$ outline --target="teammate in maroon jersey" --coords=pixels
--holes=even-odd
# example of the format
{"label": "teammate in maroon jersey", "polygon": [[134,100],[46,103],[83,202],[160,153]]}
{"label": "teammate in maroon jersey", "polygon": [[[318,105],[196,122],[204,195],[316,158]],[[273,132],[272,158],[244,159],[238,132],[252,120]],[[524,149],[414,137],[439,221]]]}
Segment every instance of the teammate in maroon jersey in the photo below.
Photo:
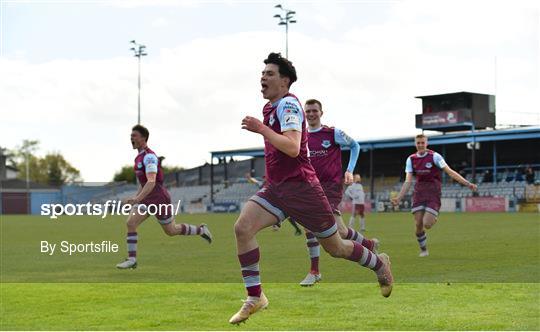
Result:
{"label": "teammate in maroon jersey", "polygon": [[441,170],[445,171],[452,179],[474,191],[478,188],[476,185],[468,181],[448,166],[442,156],[436,152],[427,149],[428,138],[425,135],[421,134],[415,137],[415,144],[417,152],[411,155],[407,158],[405,171],[407,176],[398,196],[392,199],[393,204],[398,205],[399,203],[408,192],[412,184],[413,176],[416,176],[416,183],[414,187],[412,207],[411,210],[414,216],[416,227],[416,236],[420,249],[419,257],[425,257],[429,255],[427,248],[427,236],[425,230],[429,230],[436,222],[441,204]]}
{"label": "teammate in maroon jersey", "polygon": [[[322,103],[314,98],[305,102],[305,110],[308,126],[308,143],[310,160],[332,209],[341,238],[358,242],[375,253],[380,242],[376,239],[371,240],[366,238],[361,234],[350,227],[346,227],[343,221],[338,207],[342,200],[343,192],[343,184],[350,185],[353,180],[353,173],[360,151],[360,145],[341,130],[333,127],[329,127],[321,124],[321,118],[323,114]],[[314,234],[306,230],[307,245],[311,263],[310,271],[300,283],[301,286],[311,286],[322,279],[319,270],[320,245]],[[342,168],[341,147],[346,147],[350,149],[350,156],[346,171],[343,173]]]}
{"label": "teammate in maroon jersey", "polygon": [[308,157],[307,136],[305,117],[301,104],[295,96],[289,93],[290,85],[297,80],[296,71],[291,62],[275,53],[271,53],[264,61],[266,66],[262,72],[261,83],[263,97],[269,101],[263,108],[264,122],[247,115],[242,121],[242,128],[263,136],[265,144],[266,183],[263,188],[246,203],[234,226],[238,255],[244,282],[248,296],[240,310],[228,322],[237,324],[248,319],[250,315],[268,306],[268,300],[262,291],[259,270],[259,246],[255,237],[260,230],[280,222],[289,216],[313,233],[318,239],[323,248],[334,257],[346,258],[369,268],[376,272],[383,296],[390,296],[393,282],[388,255],[382,254],[378,256],[357,242],[342,239],[337,232],[338,229],[331,208]]}
{"label": "teammate in maroon jersey", "polygon": [[197,226],[188,224],[175,224],[170,196],[163,183],[163,174],[159,158],[147,145],[147,141],[149,137],[149,133],[148,129],[141,125],[137,125],[132,128],[131,139],[133,148],[138,150],[138,154],[135,159],[134,170],[140,184],[140,187],[136,196],[127,199],[125,203],[139,206],[134,207],[127,221],[127,238],[128,258],[116,266],[121,269],[137,268],[137,245],[138,239],[137,228],[149,215],[146,210],[153,204],[156,208],[156,217],[166,234],[170,236],[181,235],[199,235],[211,244],[212,236],[206,224]]}

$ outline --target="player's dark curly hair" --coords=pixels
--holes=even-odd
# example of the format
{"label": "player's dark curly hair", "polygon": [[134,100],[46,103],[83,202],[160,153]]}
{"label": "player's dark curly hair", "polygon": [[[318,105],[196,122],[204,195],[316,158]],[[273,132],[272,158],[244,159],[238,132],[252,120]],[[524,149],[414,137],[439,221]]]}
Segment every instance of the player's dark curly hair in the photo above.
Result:
{"label": "player's dark curly hair", "polygon": [[136,131],[140,133],[145,139],[147,142],[149,137],[149,132],[147,128],[139,124],[136,124],[132,129],[132,131]]}
{"label": "player's dark curly hair", "polygon": [[291,61],[283,57],[282,57],[280,53],[270,53],[265,61],[264,59],[264,64],[274,64],[278,66],[280,76],[284,76],[289,78],[289,88],[297,79],[296,70]]}

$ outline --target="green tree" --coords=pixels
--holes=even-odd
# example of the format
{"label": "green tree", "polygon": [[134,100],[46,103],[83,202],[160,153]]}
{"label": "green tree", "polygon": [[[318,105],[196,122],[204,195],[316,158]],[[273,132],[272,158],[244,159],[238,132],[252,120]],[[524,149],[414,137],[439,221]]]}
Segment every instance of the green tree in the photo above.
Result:
{"label": "green tree", "polygon": [[60,153],[48,153],[45,157],[41,159],[42,166],[46,173],[47,181],[49,185],[55,186],[59,186],[65,183],[73,182],[81,180],[79,170],[74,167],[68,162],[65,159]]}
{"label": "green tree", "polygon": [[26,170],[28,164],[28,173],[30,181],[38,183],[59,186],[65,183],[70,182],[80,181],[80,171],[73,166],[58,152],[49,153],[43,157],[39,157],[34,154],[39,148],[39,141],[35,140],[23,140],[21,145],[10,151],[10,163],[19,170],[18,178],[22,180],[26,180]]}
{"label": "green tree", "polygon": [[124,181],[128,182],[129,183],[136,183],[135,173],[133,167],[134,166],[126,165],[121,168],[119,172],[115,173],[114,176],[113,181],[117,182]]}

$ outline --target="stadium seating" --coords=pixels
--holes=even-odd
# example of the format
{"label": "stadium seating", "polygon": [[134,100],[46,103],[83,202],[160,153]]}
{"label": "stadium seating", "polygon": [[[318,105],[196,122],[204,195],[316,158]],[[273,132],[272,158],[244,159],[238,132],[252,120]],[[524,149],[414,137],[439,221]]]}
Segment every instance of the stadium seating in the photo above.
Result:
{"label": "stadium seating", "polygon": [[[209,185],[203,185],[199,186],[190,186],[170,188],[171,200],[174,202],[181,201],[181,206],[185,207],[187,205],[191,203],[196,203],[201,202],[205,204],[209,204],[210,200],[210,190],[211,190]],[[214,191],[219,193],[223,189],[224,185],[222,184],[215,184],[214,187]]]}
{"label": "stadium seating", "polygon": [[230,185],[214,195],[214,201],[217,203],[226,203],[232,202],[240,204],[246,201],[254,194],[259,190],[258,186],[254,184],[243,182],[238,183],[234,183]]}
{"label": "stadium seating", "polygon": [[[504,181],[495,183],[479,183],[477,192],[479,196],[501,196],[519,199],[525,199],[526,183],[523,181],[517,181],[513,180],[509,182]],[[443,185],[442,190],[442,198],[460,198],[473,196],[473,193],[466,187],[454,182],[452,183]],[[389,200],[392,191],[399,192],[401,188],[402,184],[401,182],[396,184],[393,188],[381,191],[376,193],[376,200]]]}

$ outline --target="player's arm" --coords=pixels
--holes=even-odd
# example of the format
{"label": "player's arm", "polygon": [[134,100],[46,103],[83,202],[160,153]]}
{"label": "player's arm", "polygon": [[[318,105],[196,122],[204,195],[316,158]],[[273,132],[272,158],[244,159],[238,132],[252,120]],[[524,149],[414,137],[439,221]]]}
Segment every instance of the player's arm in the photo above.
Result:
{"label": "player's arm", "polygon": [[242,124],[242,128],[262,135],[271,144],[280,151],[293,158],[297,157],[299,155],[300,149],[302,126],[304,119],[301,106],[298,103],[295,98],[283,98],[277,108],[276,113],[278,119],[281,125],[281,133],[276,132],[262,123],[260,120],[248,116],[243,119]]}
{"label": "player's arm", "polygon": [[142,187],[142,189],[139,193],[135,198],[135,202],[133,203],[138,203],[142,201],[154,188],[156,183],[157,172],[147,172],[146,174],[147,180],[146,184]]}
{"label": "player's arm", "polygon": [[146,178],[147,176],[147,181],[145,185],[141,188],[135,197],[129,199],[127,203],[132,204],[137,204],[143,200],[155,187],[159,161],[156,155],[152,154],[146,154],[143,160],[143,164],[145,168]]}
{"label": "player's arm", "polygon": [[257,118],[246,116],[242,121],[242,128],[252,132],[260,134],[272,144],[276,148],[290,157],[294,158],[299,155],[301,138],[301,132],[292,130],[283,132],[281,135],[265,125]]}
{"label": "player's arm", "polygon": [[470,182],[464,178],[462,176],[447,165],[441,169],[446,173],[453,179],[457,182],[467,187],[473,191],[477,191],[477,185]]}
{"label": "player's arm", "polygon": [[406,177],[401,189],[400,192],[397,197],[391,199],[391,202],[396,205],[400,202],[403,197],[408,193],[412,184],[413,178],[413,168],[412,161],[410,157],[408,157],[406,161],[405,168]]}
{"label": "player's arm", "polygon": [[392,203],[396,205],[397,205],[408,192],[409,191],[412,184],[413,176],[412,172],[406,172],[405,182],[404,182],[400,191],[397,197],[391,199]]}
{"label": "player's arm", "polygon": [[476,185],[471,183],[464,178],[458,173],[453,170],[450,166],[448,166],[444,159],[439,153],[435,153],[434,156],[434,160],[435,164],[457,182],[467,187],[473,191],[476,191],[477,187]]}
{"label": "player's arm", "polygon": [[281,134],[277,133],[270,128],[265,126],[265,128],[261,134],[275,147],[279,150],[287,155],[292,158],[296,158],[299,154],[300,150],[301,136],[301,131],[292,130],[286,131]]}
{"label": "player's arm", "polygon": [[360,150],[360,146],[356,141],[342,131],[342,130],[334,129],[335,142],[341,146],[349,147],[350,151],[350,156],[348,165],[346,171],[344,175],[344,183],[347,185],[353,183],[353,172],[357,162],[359,156]]}

